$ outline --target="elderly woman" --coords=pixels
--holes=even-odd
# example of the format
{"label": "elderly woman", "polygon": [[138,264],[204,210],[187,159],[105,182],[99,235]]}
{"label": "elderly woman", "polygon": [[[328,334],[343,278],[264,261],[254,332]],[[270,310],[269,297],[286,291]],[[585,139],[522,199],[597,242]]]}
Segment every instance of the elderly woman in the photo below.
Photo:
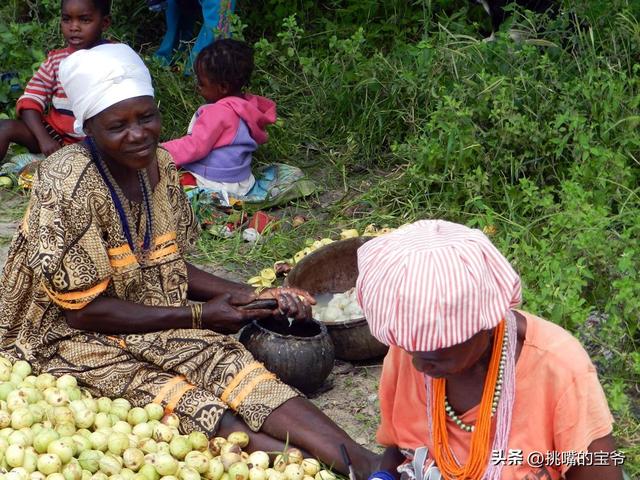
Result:
{"label": "elderly woman", "polygon": [[620,455],[614,451],[611,414],[591,360],[575,338],[562,328],[523,311],[512,310],[521,300],[520,279],[508,262],[480,231],[444,221],[421,221],[364,244],[358,251],[359,277],[357,283],[358,297],[374,336],[391,347],[384,363],[380,386],[381,423],[377,440],[387,447],[382,459],[382,470],[372,476],[388,480],[403,472],[411,478],[425,479],[590,480],[621,480]]}
{"label": "elderly woman", "polygon": [[[227,333],[236,332],[252,318],[274,314],[271,310],[244,311],[238,307],[257,299],[252,288],[207,274],[185,261],[185,253],[197,238],[197,225],[168,152],[158,148],[160,120],[148,71],[136,53],[124,44],[110,44],[74,53],[60,65],[60,79],[73,106],[77,130],[86,132],[88,141],[61,149],[39,166],[28,210],[10,249],[9,258],[0,281],[0,347],[5,354],[32,362],[36,372],[71,373],[95,395],[122,396],[137,406],[156,401],[180,416],[183,430],[225,435],[235,430],[253,431],[250,448],[270,451],[281,450],[286,440],[346,472],[339,448],[344,442],[358,471],[367,475],[377,457],[357,444],[308,401],[269,372]],[[304,292],[287,289],[265,290],[259,297],[276,299],[280,310],[290,317],[307,317],[312,299]]]}

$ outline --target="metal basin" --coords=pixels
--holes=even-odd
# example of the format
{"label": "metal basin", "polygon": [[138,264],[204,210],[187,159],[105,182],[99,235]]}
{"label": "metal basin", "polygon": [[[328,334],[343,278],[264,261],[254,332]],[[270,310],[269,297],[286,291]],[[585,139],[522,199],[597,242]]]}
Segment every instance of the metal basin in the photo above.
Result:
{"label": "metal basin", "polygon": [[[326,293],[339,293],[344,292],[355,286],[358,274],[357,261],[357,249],[372,237],[357,237],[331,243],[308,255],[295,265],[285,280],[285,285],[301,288],[306,290],[315,295]],[[336,322],[324,323],[334,344],[336,358],[348,361],[363,361],[381,357],[386,354],[388,347],[381,343],[372,336],[366,319],[363,317],[355,319]]]}

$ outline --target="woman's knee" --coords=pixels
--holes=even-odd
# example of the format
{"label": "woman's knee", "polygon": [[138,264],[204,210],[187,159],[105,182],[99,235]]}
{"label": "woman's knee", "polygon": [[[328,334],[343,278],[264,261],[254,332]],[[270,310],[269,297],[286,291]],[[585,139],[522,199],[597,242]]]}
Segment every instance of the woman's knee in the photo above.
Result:
{"label": "woman's knee", "polygon": [[240,431],[248,433],[253,433],[246,423],[239,417],[235,415],[228,409],[222,416],[216,430],[216,435],[225,437],[233,432]]}

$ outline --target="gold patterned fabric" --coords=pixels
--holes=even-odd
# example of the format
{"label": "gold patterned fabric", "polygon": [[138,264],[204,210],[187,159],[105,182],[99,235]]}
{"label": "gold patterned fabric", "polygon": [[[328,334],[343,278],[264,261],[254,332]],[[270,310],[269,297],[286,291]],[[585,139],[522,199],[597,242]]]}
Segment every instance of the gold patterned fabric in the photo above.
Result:
{"label": "gold patterned fabric", "polygon": [[[65,321],[64,309],[81,309],[100,295],[151,306],[178,307],[187,305],[187,272],[184,255],[197,239],[198,226],[168,152],[162,149],[157,151],[160,179],[152,193],[154,239],[149,253],[140,258],[131,251],[108,189],[84,146],[77,144],[63,148],[41,163],[37,172],[29,207],[12,243],[0,281],[0,349],[5,355],[30,361],[37,372],[71,373],[96,395],[127,397],[135,406],[155,401],[180,415],[185,433],[196,429],[213,435],[221,417],[229,407],[256,432],[272,410],[298,393],[277,379],[260,364],[233,338],[205,330],[176,329],[144,334],[113,336],[73,329]],[[128,207],[135,217],[142,207],[132,202]],[[133,225],[134,241],[141,242],[141,232]]]}

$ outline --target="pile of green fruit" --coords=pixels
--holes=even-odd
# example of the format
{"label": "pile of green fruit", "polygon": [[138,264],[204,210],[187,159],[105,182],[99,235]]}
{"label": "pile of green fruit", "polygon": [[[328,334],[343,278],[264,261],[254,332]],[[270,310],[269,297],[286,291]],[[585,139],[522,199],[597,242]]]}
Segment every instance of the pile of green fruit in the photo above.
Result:
{"label": "pile of green fruit", "polygon": [[0,356],[0,480],[280,480],[336,480],[329,470],[324,470],[316,459],[303,457],[298,449],[290,448],[271,459],[268,453],[258,450],[250,454],[242,450],[249,444],[249,436],[243,432],[235,432],[226,437],[209,438],[199,431],[184,435],[179,432],[179,418],[173,413],[166,414],[162,406],[154,402],[142,407],[133,407],[127,399],[93,398],[86,390],[79,388],[76,379],[70,375],[56,377],[47,373],[34,376],[29,362],[19,361],[13,363]]}

